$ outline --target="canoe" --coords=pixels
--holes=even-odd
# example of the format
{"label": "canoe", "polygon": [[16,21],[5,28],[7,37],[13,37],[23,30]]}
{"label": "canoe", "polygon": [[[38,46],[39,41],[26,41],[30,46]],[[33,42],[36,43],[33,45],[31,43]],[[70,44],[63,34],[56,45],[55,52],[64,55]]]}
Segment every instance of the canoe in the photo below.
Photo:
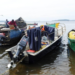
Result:
{"label": "canoe", "polygon": [[18,28],[16,29],[11,29],[11,27],[9,28],[4,27],[0,29],[0,46],[11,45],[16,43],[17,44],[21,38],[25,33],[25,31],[27,28],[27,26],[23,19],[20,17],[20,18],[16,20],[16,21]]}
{"label": "canoe", "polygon": [[[24,35],[16,46],[10,48],[6,50],[8,53],[11,60],[13,60],[14,63],[18,62],[23,58],[24,58],[23,61],[25,63],[31,63],[29,64],[37,62],[39,60],[44,56],[54,49],[54,48],[58,47],[61,43],[62,38],[66,30],[64,29],[67,29],[62,26],[58,27],[58,29],[54,28],[55,27],[50,27],[46,25],[44,25],[45,31],[41,31],[40,27],[32,28],[34,29],[27,30],[27,35],[29,36],[26,36]],[[60,31],[61,29],[61,33],[57,33]]]}
{"label": "canoe", "polygon": [[73,28],[72,30],[68,32],[68,44],[71,49],[75,52],[75,30]]}

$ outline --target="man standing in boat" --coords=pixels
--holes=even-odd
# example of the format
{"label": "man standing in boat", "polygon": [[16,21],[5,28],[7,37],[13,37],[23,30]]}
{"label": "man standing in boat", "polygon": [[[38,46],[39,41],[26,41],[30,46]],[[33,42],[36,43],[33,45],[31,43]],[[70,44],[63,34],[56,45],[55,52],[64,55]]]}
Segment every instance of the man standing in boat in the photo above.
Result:
{"label": "man standing in boat", "polygon": [[8,22],[9,22],[6,18],[6,28],[9,28]]}
{"label": "man standing in boat", "polygon": [[[14,29],[14,27],[17,28],[17,25],[16,22],[14,21],[14,19],[12,19],[12,21],[8,22],[9,28],[11,26],[13,27],[11,29]],[[13,26],[14,26],[14,27]]]}

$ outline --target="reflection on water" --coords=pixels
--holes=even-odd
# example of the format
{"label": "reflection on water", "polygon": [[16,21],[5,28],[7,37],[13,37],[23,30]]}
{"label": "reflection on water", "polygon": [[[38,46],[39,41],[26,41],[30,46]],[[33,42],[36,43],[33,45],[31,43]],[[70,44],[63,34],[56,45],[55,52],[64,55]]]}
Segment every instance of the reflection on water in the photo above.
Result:
{"label": "reflection on water", "polygon": [[12,46],[3,46],[1,47],[0,48],[0,74],[4,73],[7,69],[6,67],[10,60],[7,52],[4,51]]}
{"label": "reflection on water", "polygon": [[70,68],[71,66],[70,70],[73,75],[75,75],[75,53],[72,49],[68,47],[68,55],[70,63],[69,66]]}
{"label": "reflection on water", "polygon": [[[4,47],[1,48],[0,46],[0,57],[1,55],[0,60],[0,74],[4,73],[5,71],[5,74],[3,75],[75,75],[75,54],[72,50],[71,51],[67,45],[63,46],[61,43],[61,45],[45,56],[40,60],[34,64],[27,64],[21,63],[17,65],[17,67],[8,71],[8,69],[6,67],[7,65],[10,61],[8,54],[4,53],[4,52],[7,47],[4,48]],[[69,31],[74,28],[75,22],[75,21],[64,21],[66,22],[62,21],[59,23],[64,23],[66,26],[66,30],[67,30],[64,36],[63,37],[62,42],[63,44],[67,44],[67,35],[68,31]],[[54,23],[54,21],[53,21],[49,23]],[[41,21],[40,24],[42,24]]]}

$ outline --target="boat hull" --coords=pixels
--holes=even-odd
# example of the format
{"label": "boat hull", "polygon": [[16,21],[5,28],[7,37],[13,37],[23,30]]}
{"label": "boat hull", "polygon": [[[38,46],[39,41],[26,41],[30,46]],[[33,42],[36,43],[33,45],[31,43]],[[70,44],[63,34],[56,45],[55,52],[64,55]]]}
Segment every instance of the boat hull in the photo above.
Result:
{"label": "boat hull", "polygon": [[[1,36],[1,38],[3,38],[3,39],[4,40],[0,39],[0,46],[10,45],[17,44],[21,38],[24,34],[24,31],[23,30],[19,31],[20,30],[11,30],[13,31],[9,32],[8,37],[4,36]],[[5,37],[5,40],[4,38],[3,37]]]}
{"label": "boat hull", "polygon": [[72,39],[68,38],[68,44],[71,49],[75,52],[75,39]]}
{"label": "boat hull", "polygon": [[55,48],[59,46],[61,43],[62,37],[60,38],[51,45],[44,50],[42,51],[38,54],[34,56],[33,56],[29,54],[28,55],[28,61],[23,60],[25,61],[24,62],[30,63],[28,64],[35,63],[36,62],[47,54]]}
{"label": "boat hull", "polygon": [[16,45],[17,43],[21,38],[22,37],[18,37],[13,39],[7,40],[0,42],[0,46],[4,46],[11,45]]}

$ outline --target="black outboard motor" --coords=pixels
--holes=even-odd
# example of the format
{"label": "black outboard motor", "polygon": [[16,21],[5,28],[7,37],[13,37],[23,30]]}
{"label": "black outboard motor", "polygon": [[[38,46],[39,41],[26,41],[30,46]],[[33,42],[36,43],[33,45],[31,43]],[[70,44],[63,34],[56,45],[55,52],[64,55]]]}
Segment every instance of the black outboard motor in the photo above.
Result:
{"label": "black outboard motor", "polygon": [[[17,45],[17,50],[11,61],[12,62],[7,65],[8,68],[12,68],[16,67],[17,63],[23,60],[20,60],[26,55],[22,53],[26,50],[25,49],[27,44],[29,40],[29,38],[28,37],[24,35],[21,39],[19,43]],[[16,64],[15,65],[15,63],[16,63]]]}
{"label": "black outboard motor", "polygon": [[29,37],[28,39],[28,37],[24,35],[21,39],[17,46],[17,49],[16,53],[13,57],[14,62],[17,62],[20,56],[21,53],[21,56],[24,56],[23,52],[25,49],[28,42]]}

